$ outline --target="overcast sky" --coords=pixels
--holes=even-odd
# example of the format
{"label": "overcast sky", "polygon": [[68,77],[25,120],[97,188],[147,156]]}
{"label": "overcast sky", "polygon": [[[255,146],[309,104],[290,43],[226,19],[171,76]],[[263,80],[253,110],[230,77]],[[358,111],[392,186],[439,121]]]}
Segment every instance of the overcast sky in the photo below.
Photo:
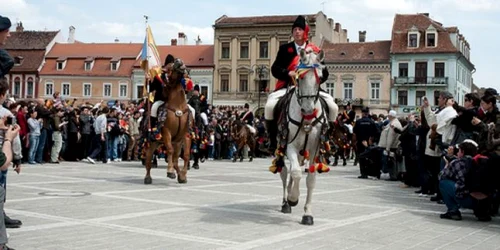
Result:
{"label": "overcast sky", "polygon": [[342,24],[343,28],[348,29],[348,34],[351,41],[358,41],[358,30],[367,30],[367,41],[382,40],[389,40],[394,16],[397,12],[404,14],[422,12],[430,13],[431,17],[447,26],[456,26],[469,42],[471,47],[471,59],[477,70],[473,76],[476,84],[480,86],[493,86],[500,90],[500,82],[497,68],[499,57],[494,46],[498,46],[500,37],[500,0],[329,0],[280,0],[256,0],[250,1],[208,0],[161,1],[127,0],[0,0],[0,15],[8,16],[13,22],[22,21],[26,30],[61,30],[66,38],[70,25],[76,27],[76,39],[83,42],[113,42],[116,37],[122,42],[142,42],[144,38],[144,15],[148,15],[155,39],[157,44],[170,44],[170,39],[175,38],[180,31],[186,33],[190,44],[194,44],[195,37],[199,36],[204,44],[213,44],[213,25],[216,19],[223,15],[232,16],[245,16],[287,14],[308,14],[322,11],[329,17]]}

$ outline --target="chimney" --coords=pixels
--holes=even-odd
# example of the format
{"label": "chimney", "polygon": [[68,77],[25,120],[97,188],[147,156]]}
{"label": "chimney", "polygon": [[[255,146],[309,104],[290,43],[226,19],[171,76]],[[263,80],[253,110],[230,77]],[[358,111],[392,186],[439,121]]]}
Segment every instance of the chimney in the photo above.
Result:
{"label": "chimney", "polygon": [[16,31],[17,32],[23,32],[24,30],[24,28],[22,23],[21,20],[18,24],[17,22]]}
{"label": "chimney", "polygon": [[184,32],[179,32],[178,35],[178,41],[180,45],[187,45],[187,37]]}
{"label": "chimney", "polygon": [[68,43],[75,43],[75,28],[74,26],[70,26],[69,29]]}
{"label": "chimney", "polygon": [[335,23],[335,31],[340,32],[341,30],[341,24],[339,23]]}
{"label": "chimney", "polygon": [[198,35],[197,39],[195,41],[196,45],[200,45],[202,42],[199,35]]}
{"label": "chimney", "polygon": [[115,38],[114,42],[117,43],[119,43],[119,39],[117,38]]}
{"label": "chimney", "polygon": [[171,39],[171,46],[177,46],[177,39]]}
{"label": "chimney", "polygon": [[359,41],[360,43],[364,43],[366,40],[366,31],[359,31]]}

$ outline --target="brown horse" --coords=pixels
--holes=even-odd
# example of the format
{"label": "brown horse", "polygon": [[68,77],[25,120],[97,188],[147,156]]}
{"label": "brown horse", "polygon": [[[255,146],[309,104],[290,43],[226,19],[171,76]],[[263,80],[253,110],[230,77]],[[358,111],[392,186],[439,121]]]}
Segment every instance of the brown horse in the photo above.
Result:
{"label": "brown horse", "polygon": [[243,160],[243,154],[242,150],[245,145],[249,145],[249,161],[252,162],[255,155],[255,149],[256,141],[254,136],[255,135],[251,133],[250,128],[248,128],[246,124],[239,120],[234,120],[231,126],[231,135],[236,144],[237,150],[234,154],[233,158],[233,162],[236,162],[238,155],[240,158],[240,162],[244,161]]}
{"label": "brown horse", "polygon": [[[166,85],[163,93],[167,98],[166,107],[166,117],[161,132],[163,143],[165,145],[168,165],[167,170],[167,177],[173,179],[176,177],[175,171],[177,174],[177,179],[179,183],[187,183],[187,173],[190,157],[191,139],[189,135],[189,127],[193,126],[193,120],[191,112],[188,107],[185,95],[185,91],[181,84],[181,80],[186,70],[182,60],[176,59],[173,65]],[[144,181],[145,184],[152,184],[152,179],[150,175],[151,161],[154,152],[162,143],[162,141],[153,141],[146,152],[146,175]],[[184,165],[182,169],[179,168],[178,163],[182,145],[183,147],[183,157]]]}
{"label": "brown horse", "polygon": [[341,119],[337,119],[337,120],[334,124],[334,129],[332,134],[330,134],[330,139],[333,143],[335,145],[336,151],[334,155],[335,161],[333,165],[335,166],[339,163],[338,162],[339,157],[341,157],[343,161],[343,166],[347,165],[346,159],[346,155],[348,157],[350,152],[351,146],[351,141],[350,141],[348,136],[349,132],[342,122]]}

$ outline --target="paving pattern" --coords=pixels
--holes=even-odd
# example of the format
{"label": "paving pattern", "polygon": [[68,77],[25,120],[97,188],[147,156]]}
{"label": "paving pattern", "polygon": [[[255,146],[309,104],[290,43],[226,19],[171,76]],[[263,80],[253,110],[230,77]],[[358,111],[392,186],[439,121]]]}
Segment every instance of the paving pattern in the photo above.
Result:
{"label": "paving pattern", "polygon": [[93,165],[84,162],[49,165],[24,166],[21,174],[17,175],[14,171],[9,172],[5,211],[10,217],[23,220],[23,226],[18,229],[7,229],[10,235],[9,246],[18,249],[212,249],[419,249],[500,249],[500,218],[487,223],[477,222],[469,209],[463,212],[464,221],[450,221],[438,219],[445,208],[413,193],[414,189],[399,188],[399,183],[380,180],[357,180],[358,170],[353,165],[334,167],[330,173],[319,175],[313,199],[315,226],[300,225],[306,193],[304,176],[301,183],[301,199],[290,215],[280,213],[282,191],[280,177],[267,171],[271,159],[257,159],[253,162],[208,161],[202,164],[200,170],[191,170],[188,174],[188,183],[183,185],[166,178],[165,166],[152,170],[153,185],[143,185],[144,169],[139,163],[125,162]]}

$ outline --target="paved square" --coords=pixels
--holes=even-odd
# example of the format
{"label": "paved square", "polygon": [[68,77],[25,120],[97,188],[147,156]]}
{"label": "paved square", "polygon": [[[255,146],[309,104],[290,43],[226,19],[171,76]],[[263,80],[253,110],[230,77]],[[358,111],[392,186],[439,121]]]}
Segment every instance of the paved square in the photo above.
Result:
{"label": "paved square", "polygon": [[280,213],[282,191],[280,177],[267,171],[271,159],[257,159],[253,162],[234,163],[227,161],[211,161],[203,163],[200,170],[191,170],[188,174],[188,183],[183,185],[166,178],[165,166],[152,170],[153,185],[143,185],[144,169],[139,163],[126,162],[95,165],[85,163],[64,163],[60,165],[49,165],[25,166],[19,176],[12,170],[8,177],[7,200],[5,207],[7,214],[24,222],[21,229],[7,229],[10,235],[9,246],[18,249],[240,249],[471,249],[500,249],[500,220],[495,218],[489,223],[478,223],[470,211],[463,212],[464,220],[459,222],[442,220],[437,217],[445,208],[413,193],[414,189],[401,189],[399,183],[373,180],[359,180],[357,166],[334,167],[331,172],[319,176],[313,199],[315,226],[307,227],[299,224],[302,216],[305,197],[305,175],[301,184],[301,198],[298,206],[288,215]]}

